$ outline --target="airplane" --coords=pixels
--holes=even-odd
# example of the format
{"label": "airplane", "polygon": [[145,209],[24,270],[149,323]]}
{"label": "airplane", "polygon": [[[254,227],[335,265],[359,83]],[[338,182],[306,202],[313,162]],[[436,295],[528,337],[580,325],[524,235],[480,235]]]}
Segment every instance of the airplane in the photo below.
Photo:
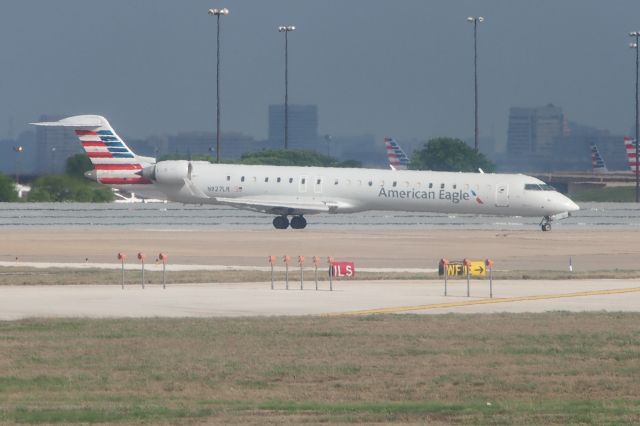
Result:
{"label": "airplane", "polygon": [[32,123],[38,126],[64,127],[74,129],[95,168],[95,178],[98,182],[137,193],[149,188],[163,193],[168,200],[185,203],[225,205],[274,215],[273,224],[276,229],[303,229],[308,224],[304,216],[321,213],[351,213],[371,210],[514,216],[543,216],[540,224],[542,231],[550,231],[552,221],[563,219],[580,208],[573,201],[539,179],[520,174],[505,174],[311,167],[221,164],[214,164],[204,161],[172,160],[161,161],[136,155],[116,133],[104,117],[96,115],[80,115],[53,122]]}
{"label": "airplane", "polygon": [[608,173],[608,170],[605,164],[604,160],[595,144],[591,144],[591,149],[592,169],[594,173]]}
{"label": "airplane", "polygon": [[627,161],[631,171],[634,175],[636,172],[637,159],[636,158],[636,144],[634,140],[626,136],[624,138],[625,150],[626,148]]}
{"label": "airplane", "polygon": [[386,149],[387,155],[391,169],[396,170],[406,170],[410,162],[408,157],[399,145],[393,138],[386,137],[384,138]]}

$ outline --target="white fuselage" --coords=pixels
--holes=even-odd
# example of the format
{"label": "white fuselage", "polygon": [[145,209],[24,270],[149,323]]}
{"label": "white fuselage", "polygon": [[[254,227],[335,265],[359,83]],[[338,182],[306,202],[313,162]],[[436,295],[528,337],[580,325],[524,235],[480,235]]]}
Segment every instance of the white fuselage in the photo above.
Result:
{"label": "white fuselage", "polygon": [[[327,205],[330,213],[346,213],[370,210],[377,210],[523,216],[549,216],[578,210],[578,206],[565,196],[551,189],[538,179],[520,174],[497,174],[333,168],[314,167],[264,166],[214,164],[203,162],[193,162],[188,166],[189,172],[185,173],[187,161],[167,161],[158,163],[156,167],[174,171],[174,182],[156,182],[156,188],[166,193],[170,200],[188,203],[233,204],[232,200],[246,200],[246,208],[279,214],[277,209],[270,210],[264,206],[293,205],[314,203]],[[316,212],[292,207],[287,214],[310,214]],[[538,183],[540,189],[532,190]],[[184,181],[179,180],[184,173]]]}

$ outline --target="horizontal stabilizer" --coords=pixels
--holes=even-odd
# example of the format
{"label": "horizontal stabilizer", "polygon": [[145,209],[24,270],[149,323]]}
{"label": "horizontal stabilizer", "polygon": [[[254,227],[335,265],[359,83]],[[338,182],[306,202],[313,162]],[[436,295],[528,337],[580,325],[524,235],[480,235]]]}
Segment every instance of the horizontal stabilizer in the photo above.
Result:
{"label": "horizontal stabilizer", "polygon": [[31,123],[32,125],[46,127],[57,127],[80,128],[97,128],[103,126],[108,126],[107,120],[100,116],[94,115],[82,115],[80,116],[75,116],[66,118],[58,121],[52,122],[41,122]]}

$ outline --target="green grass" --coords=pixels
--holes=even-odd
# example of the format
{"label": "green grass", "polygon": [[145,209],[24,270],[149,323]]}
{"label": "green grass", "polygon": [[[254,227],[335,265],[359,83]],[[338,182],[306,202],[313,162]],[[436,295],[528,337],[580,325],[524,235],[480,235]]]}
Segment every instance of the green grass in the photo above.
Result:
{"label": "green grass", "polygon": [[625,186],[623,187],[608,187],[577,191],[570,196],[576,202],[635,202],[635,187],[629,186]]}
{"label": "green grass", "polygon": [[640,313],[572,313],[561,312],[546,314],[439,315],[402,315],[337,318],[298,317],[284,318],[195,319],[31,320],[0,323],[0,424],[144,424],[269,423],[276,424],[329,423],[532,424],[630,424],[640,422],[640,401],[637,378],[640,371],[636,355],[640,352]]}

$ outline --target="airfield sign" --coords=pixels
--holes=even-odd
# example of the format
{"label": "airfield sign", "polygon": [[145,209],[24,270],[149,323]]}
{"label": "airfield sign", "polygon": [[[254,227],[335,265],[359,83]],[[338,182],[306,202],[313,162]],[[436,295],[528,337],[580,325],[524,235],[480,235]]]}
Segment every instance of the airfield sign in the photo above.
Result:
{"label": "airfield sign", "polygon": [[[467,268],[464,264],[464,261],[461,260],[457,261],[449,261],[446,267],[448,276],[458,276],[463,277],[467,275]],[[475,277],[486,277],[487,273],[487,268],[484,260],[470,260],[469,263],[469,275]],[[442,276],[445,274],[444,268],[442,264],[439,264],[439,275]]]}

